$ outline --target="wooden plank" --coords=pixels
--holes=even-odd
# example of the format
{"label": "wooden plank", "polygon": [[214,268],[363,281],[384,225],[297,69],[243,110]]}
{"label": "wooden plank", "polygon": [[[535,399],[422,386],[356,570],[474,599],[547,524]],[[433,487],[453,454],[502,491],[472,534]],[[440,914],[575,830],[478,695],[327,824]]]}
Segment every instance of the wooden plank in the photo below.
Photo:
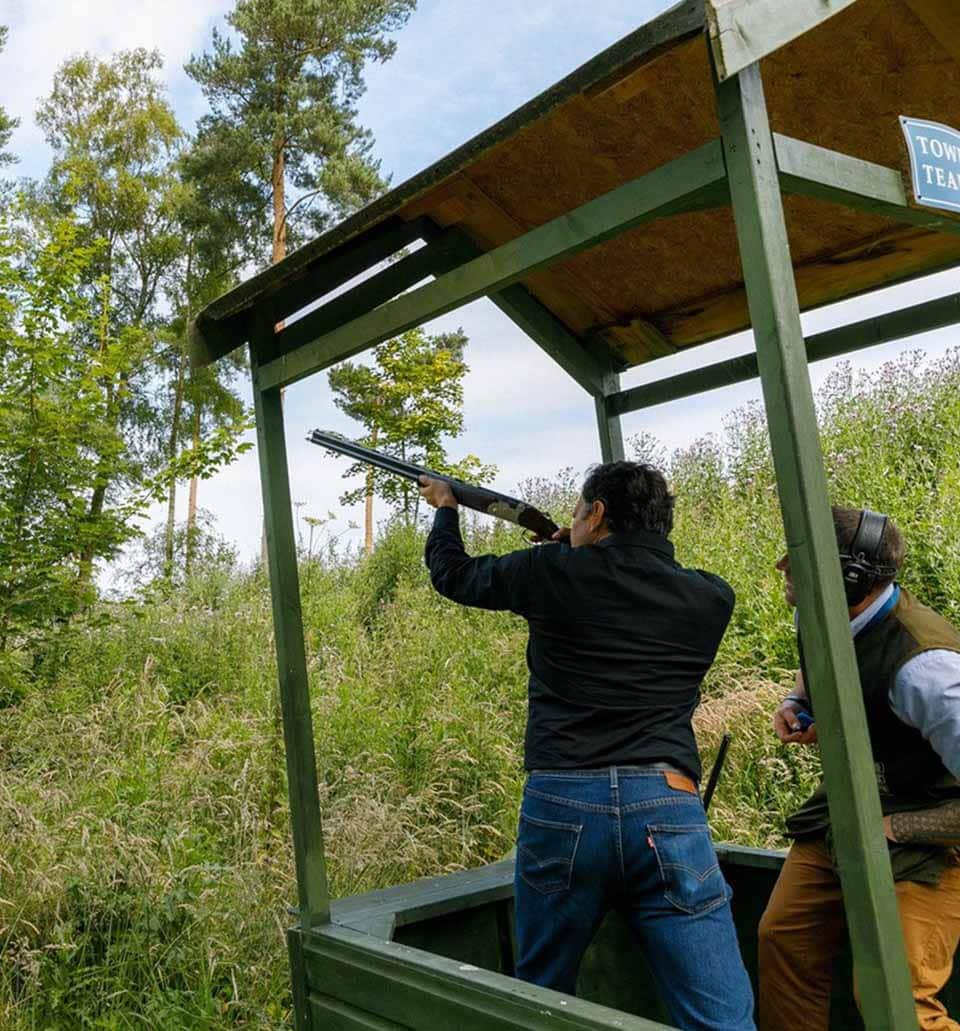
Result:
{"label": "wooden plank", "polygon": [[706,15],[710,41],[719,79],[723,81],[807,32],[852,4],[854,0],[724,0],[706,0]]}
{"label": "wooden plank", "polygon": [[[518,283],[490,295],[489,299],[593,397],[604,391],[604,377],[612,370],[614,355],[606,348],[599,354],[592,350],[522,284]],[[456,241],[460,259],[464,262],[482,255],[485,251],[461,230],[451,229],[446,232]]]}
{"label": "wooden plank", "polygon": [[869,1031],[916,1031],[917,1024],[884,835],[875,772],[851,636],[805,352],[774,151],[758,64],[717,86],[718,107],[738,237],[754,333],[791,568],[797,588],[800,628],[804,637],[811,687],[816,696],[820,744],[848,924],[857,970],[865,1024]]}
{"label": "wooden plank", "polygon": [[315,1026],[323,1031],[408,1031],[404,1026],[383,1019],[350,1006],[328,995],[315,993],[309,996],[309,1005]]}
{"label": "wooden plank", "polygon": [[287,941],[293,1005],[294,1031],[313,1031],[313,1024],[311,1010],[307,997],[308,992],[306,968],[303,960],[302,934],[298,926],[287,930]]}
{"label": "wooden plank", "polygon": [[588,393],[595,396],[603,390],[604,378],[610,366],[608,361],[604,363],[588,350],[583,343],[521,284],[514,284],[490,296],[490,300]]}
{"label": "wooden plank", "polygon": [[371,346],[490,293],[498,292],[526,275],[651,220],[684,210],[694,198],[726,176],[719,145],[714,142],[663,166],[525,234],[419,288],[323,336],[295,352],[265,365],[261,371],[263,387],[284,386]]}
{"label": "wooden plank", "polygon": [[409,254],[318,308],[287,326],[275,336],[271,352],[264,357],[270,361],[292,352],[314,339],[370,311],[432,275],[441,274],[463,262],[456,247],[456,239],[446,234],[442,234],[425,246]]}
{"label": "wooden plank", "polygon": [[897,170],[855,158],[790,137],[773,134],[782,191],[835,203],[934,231],[960,235],[960,218],[948,214],[910,205],[901,173]]}
{"label": "wooden plank", "polygon": [[264,391],[259,381],[260,364],[259,353],[269,349],[275,331],[272,317],[258,321],[250,348],[259,463],[280,692],[301,928],[310,928],[329,921],[329,903],[301,610],[296,547],[291,506],[281,397],[279,390]]}
{"label": "wooden plank", "polygon": [[[842,250],[822,255],[795,268],[795,280],[805,310],[861,295],[882,286],[893,285],[957,266],[960,262],[960,248],[955,237],[948,234],[932,234],[920,229],[898,229]],[[670,339],[684,347],[714,339],[750,327],[745,289],[738,289],[699,301],[682,308],[658,312],[655,319]]]}
{"label": "wooden plank", "polygon": [[514,860],[506,860],[479,868],[436,877],[420,879],[411,883],[370,892],[363,895],[335,901],[332,905],[332,919],[336,924],[366,930],[369,921],[391,918],[400,926],[445,915],[511,898],[513,892]]}
{"label": "wooden plank", "polygon": [[427,219],[408,221],[392,219],[333,249],[310,264],[281,277],[274,266],[209,305],[188,328],[191,362],[196,368],[208,364],[249,341],[253,323],[252,308],[241,303],[247,293],[255,293],[257,310],[269,310],[274,322],[279,322],[421,238],[430,225]]}
{"label": "wooden plank", "polygon": [[[816,362],[887,342],[898,340],[960,323],[960,294],[954,294],[883,315],[813,335],[805,341],[808,362]],[[748,354],[628,389],[613,395],[607,399],[611,411],[620,414],[639,410],[753,379],[759,375],[756,354]]]}
{"label": "wooden plank", "polygon": [[331,996],[362,1012],[420,1031],[455,1028],[459,1031],[505,1031],[553,1029],[560,1031],[665,1031],[663,1025],[417,949],[390,942],[379,942],[345,928],[330,925],[309,935],[305,943],[305,956],[312,990]]}
{"label": "wooden plank", "polygon": [[912,10],[933,35],[956,61],[960,62],[960,5],[954,0],[904,0],[908,8]]}
{"label": "wooden plank", "polygon": [[[559,330],[560,337],[577,344],[572,353],[576,354],[584,348],[595,353],[605,368],[623,366],[623,355],[637,355],[639,361],[670,353],[675,350],[657,329],[641,318],[623,321],[606,304],[593,288],[567,265],[562,267],[552,266],[544,273],[525,278],[526,282],[507,289],[522,289]],[[466,175],[460,175],[451,185],[469,218],[470,235],[461,228],[462,238],[476,248],[476,255],[490,250],[528,231],[532,227],[517,220]],[[730,201],[723,182],[709,204],[718,206]],[[446,202],[432,202],[423,209],[438,219],[446,208]],[[555,335],[548,325],[546,340],[529,334],[563,365],[547,342]],[[583,382],[569,367],[567,371],[592,395],[598,392],[596,385]],[[482,240],[475,237],[478,224],[483,224]],[[506,291],[490,297],[496,303],[506,295]],[[590,328],[587,335],[573,327],[578,326]],[[543,319],[536,318],[532,329],[536,330]]]}
{"label": "wooden plank", "polygon": [[620,392],[620,379],[618,375],[612,374],[605,379],[603,395],[595,397],[595,405],[601,454],[601,458],[604,463],[624,460],[625,452],[620,415],[612,410],[609,401],[610,396]]}

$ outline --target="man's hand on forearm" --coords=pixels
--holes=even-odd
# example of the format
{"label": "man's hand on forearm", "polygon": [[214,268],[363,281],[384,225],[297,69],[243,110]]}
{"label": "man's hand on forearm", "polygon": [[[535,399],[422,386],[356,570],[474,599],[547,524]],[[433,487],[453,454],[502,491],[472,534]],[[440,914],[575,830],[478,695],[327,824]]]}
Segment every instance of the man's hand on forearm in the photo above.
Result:
{"label": "man's hand on forearm", "polygon": [[435,508],[447,507],[457,509],[458,503],[450,485],[445,481],[421,475],[419,479],[419,488],[421,496],[428,504]]}
{"label": "man's hand on forearm", "polygon": [[960,847],[960,799],[932,808],[921,810],[891,814],[884,818],[884,828],[886,836],[889,840],[897,842],[948,847]]}

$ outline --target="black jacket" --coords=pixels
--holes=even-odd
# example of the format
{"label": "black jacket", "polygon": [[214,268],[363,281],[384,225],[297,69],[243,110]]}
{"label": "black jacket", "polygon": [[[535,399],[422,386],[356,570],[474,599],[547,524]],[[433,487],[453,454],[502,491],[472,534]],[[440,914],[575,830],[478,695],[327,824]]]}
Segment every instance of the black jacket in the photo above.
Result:
{"label": "black jacket", "polygon": [[500,556],[469,557],[464,549],[456,510],[439,508],[425,550],[433,584],[441,594],[463,605],[514,612],[528,621],[529,709],[525,745],[526,769],[585,769],[666,761],[700,778],[700,763],[691,723],[702,681],[715,656],[733,610],[734,593],[718,575],[683,568],[674,560],[673,545],[660,535],[640,531],[611,535],[595,545],[573,548],[565,544],[546,544]]}

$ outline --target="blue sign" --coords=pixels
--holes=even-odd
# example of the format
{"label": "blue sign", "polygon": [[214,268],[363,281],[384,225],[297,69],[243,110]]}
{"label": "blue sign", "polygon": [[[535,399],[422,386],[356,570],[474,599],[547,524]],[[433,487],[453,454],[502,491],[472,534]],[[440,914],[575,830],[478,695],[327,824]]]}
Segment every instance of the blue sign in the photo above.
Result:
{"label": "blue sign", "polygon": [[917,119],[900,117],[910,156],[914,194],[918,204],[960,212],[960,131],[939,123]]}

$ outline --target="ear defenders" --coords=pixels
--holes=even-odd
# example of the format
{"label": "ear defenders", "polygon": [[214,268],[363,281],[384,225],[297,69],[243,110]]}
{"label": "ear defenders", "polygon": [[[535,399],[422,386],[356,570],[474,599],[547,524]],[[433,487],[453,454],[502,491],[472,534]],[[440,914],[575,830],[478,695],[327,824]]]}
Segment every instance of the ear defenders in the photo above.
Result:
{"label": "ear defenders", "polygon": [[897,567],[883,564],[879,560],[880,550],[889,517],[865,508],[861,514],[857,530],[849,549],[840,553],[842,574],[848,605],[853,606],[862,602],[879,581],[892,579],[897,573]]}

